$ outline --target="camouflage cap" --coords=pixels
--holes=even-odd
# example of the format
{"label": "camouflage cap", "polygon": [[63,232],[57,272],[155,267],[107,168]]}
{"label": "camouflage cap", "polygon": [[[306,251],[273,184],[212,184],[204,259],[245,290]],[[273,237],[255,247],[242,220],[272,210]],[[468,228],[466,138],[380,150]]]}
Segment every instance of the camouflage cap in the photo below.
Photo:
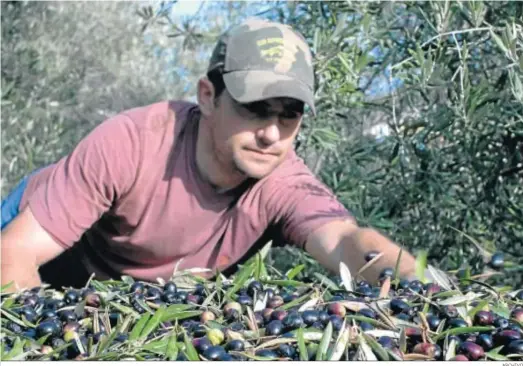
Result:
{"label": "camouflage cap", "polygon": [[209,71],[217,67],[222,67],[225,86],[233,98],[241,103],[248,103],[260,100],[279,97],[289,97],[302,101],[310,107],[314,115],[316,115],[314,100],[314,75],[311,52],[303,36],[287,25],[268,21],[257,18],[250,18],[240,24],[231,28],[221,36],[213,52],[209,67]]}

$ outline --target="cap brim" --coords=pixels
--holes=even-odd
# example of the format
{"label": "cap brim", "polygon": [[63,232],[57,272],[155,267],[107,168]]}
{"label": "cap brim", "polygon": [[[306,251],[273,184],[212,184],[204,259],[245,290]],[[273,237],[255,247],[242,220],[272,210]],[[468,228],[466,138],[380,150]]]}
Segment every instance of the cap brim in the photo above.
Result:
{"label": "cap brim", "polygon": [[286,75],[282,75],[271,71],[235,71],[223,75],[224,80],[227,90],[235,100],[241,103],[248,103],[261,100],[273,98],[284,97],[293,98],[302,101],[309,106],[314,116],[316,116],[313,91],[305,84],[299,80]]}

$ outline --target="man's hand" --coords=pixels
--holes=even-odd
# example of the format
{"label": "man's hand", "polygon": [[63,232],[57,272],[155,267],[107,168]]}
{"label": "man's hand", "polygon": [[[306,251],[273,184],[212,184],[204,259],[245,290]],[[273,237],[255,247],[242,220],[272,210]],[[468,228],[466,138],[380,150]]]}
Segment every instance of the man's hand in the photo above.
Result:
{"label": "man's hand", "polygon": [[[374,229],[358,227],[354,221],[343,221],[337,220],[322,226],[311,234],[308,239],[305,248],[321,265],[338,274],[340,261],[345,263],[353,276],[366,264],[365,254],[371,251],[376,251],[383,254],[378,260],[361,274],[364,278],[372,283],[376,283],[382,270],[386,268],[395,268],[400,251],[400,247]],[[403,250],[399,270],[399,277],[413,279],[415,275],[415,258],[405,250]]]}
{"label": "man's hand", "polygon": [[2,286],[14,281],[14,285],[12,289],[30,288],[41,285],[41,280],[38,273],[39,266],[54,258],[64,251],[65,249],[56,242],[40,225],[34,217],[28,206],[1,232],[1,280]]}

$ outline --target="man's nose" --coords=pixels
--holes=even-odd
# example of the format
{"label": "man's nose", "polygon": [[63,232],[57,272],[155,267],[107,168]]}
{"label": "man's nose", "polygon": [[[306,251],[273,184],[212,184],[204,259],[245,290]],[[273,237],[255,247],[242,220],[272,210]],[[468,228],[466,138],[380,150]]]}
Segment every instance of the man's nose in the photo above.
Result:
{"label": "man's nose", "polygon": [[279,141],[280,137],[280,131],[277,118],[274,118],[272,121],[263,128],[258,131],[258,136],[262,142],[268,145],[274,144],[275,143]]}

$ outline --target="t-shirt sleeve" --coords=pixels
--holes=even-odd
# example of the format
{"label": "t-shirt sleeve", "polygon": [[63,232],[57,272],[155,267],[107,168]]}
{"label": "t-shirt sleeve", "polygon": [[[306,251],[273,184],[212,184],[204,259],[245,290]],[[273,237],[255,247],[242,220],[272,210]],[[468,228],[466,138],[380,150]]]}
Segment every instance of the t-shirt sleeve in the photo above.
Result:
{"label": "t-shirt sleeve", "polygon": [[268,186],[265,194],[267,198],[267,219],[269,223],[279,228],[281,237],[285,242],[303,249],[310,234],[323,225],[335,219],[354,219],[351,214],[337,199],[330,189],[311,174],[306,173],[278,179]]}
{"label": "t-shirt sleeve", "polygon": [[70,247],[106,212],[112,207],[113,203],[128,192],[133,185],[139,168],[141,139],[137,126],[127,115],[120,114],[101,123],[79,142],[71,153],[57,162],[28,198],[28,204],[40,225],[63,247]]}

